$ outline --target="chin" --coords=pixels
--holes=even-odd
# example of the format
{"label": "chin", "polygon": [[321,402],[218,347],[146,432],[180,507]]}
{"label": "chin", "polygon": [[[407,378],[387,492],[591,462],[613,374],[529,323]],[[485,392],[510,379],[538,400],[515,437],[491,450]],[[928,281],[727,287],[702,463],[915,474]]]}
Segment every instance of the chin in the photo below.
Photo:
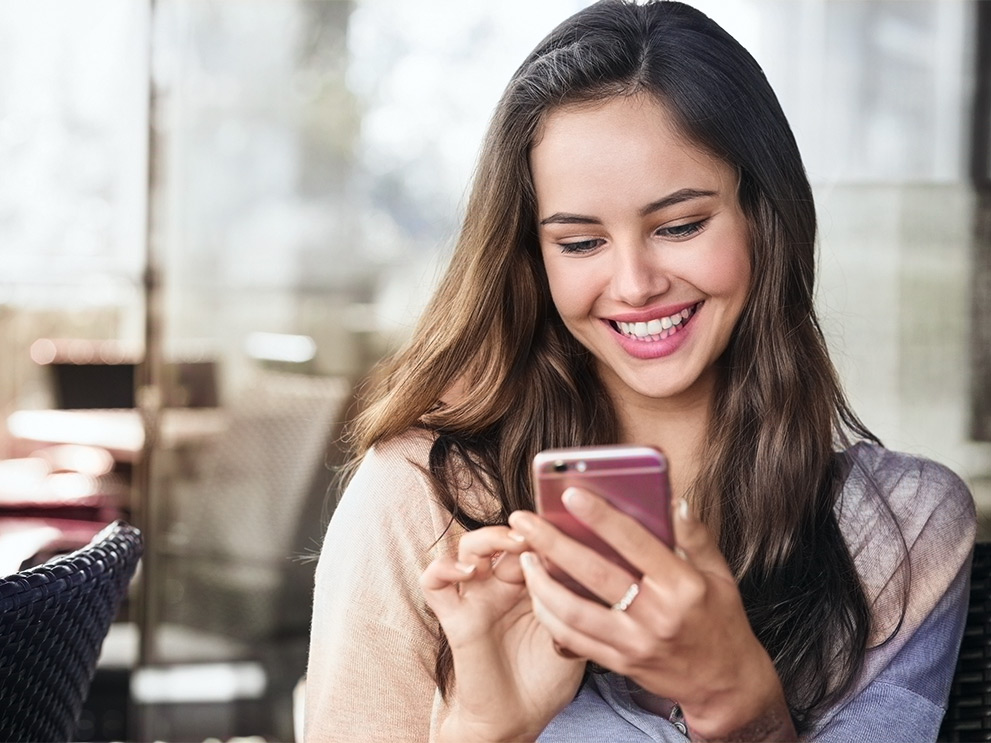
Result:
{"label": "chin", "polygon": [[628,389],[638,395],[645,398],[660,400],[671,399],[676,398],[684,394],[690,389],[691,385],[683,383],[668,383],[660,384],[656,383],[627,384]]}

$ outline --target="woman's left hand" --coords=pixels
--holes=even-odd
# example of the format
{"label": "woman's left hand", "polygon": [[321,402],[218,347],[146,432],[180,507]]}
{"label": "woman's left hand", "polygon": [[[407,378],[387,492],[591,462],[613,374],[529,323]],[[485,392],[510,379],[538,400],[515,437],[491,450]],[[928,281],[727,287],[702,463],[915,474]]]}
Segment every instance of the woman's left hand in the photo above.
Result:
{"label": "woman's left hand", "polygon": [[533,513],[518,511],[510,516],[511,528],[525,535],[534,552],[556,564],[610,605],[620,601],[636,583],[640,590],[624,610],[612,609],[579,596],[552,578],[538,559],[524,557],[525,576],[536,616],[560,647],[630,678],[650,693],[679,701],[694,740],[796,740],[779,678],[771,659],[751,629],[735,579],[707,528],[691,514],[686,501],[678,501],[673,508],[675,551],[665,545],[638,522],[587,490],[572,488],[564,494],[566,508],[644,574],[641,579],[564,534]]}

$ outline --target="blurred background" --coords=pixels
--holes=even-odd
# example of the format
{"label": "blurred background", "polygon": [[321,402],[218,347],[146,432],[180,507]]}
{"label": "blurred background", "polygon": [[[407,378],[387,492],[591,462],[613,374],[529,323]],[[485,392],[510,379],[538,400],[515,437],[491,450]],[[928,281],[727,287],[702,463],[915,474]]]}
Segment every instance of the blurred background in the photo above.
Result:
{"label": "blurred background", "polygon": [[[305,668],[313,562],[335,501],[334,468],[343,460],[337,436],[352,407],[353,389],[374,362],[406,337],[449,254],[480,141],[502,87],[530,49],[583,0],[27,0],[0,0],[0,560],[6,573],[84,543],[108,519],[126,517],[145,531],[147,553],[131,599],[108,639],[79,734],[79,740],[294,739],[292,693]],[[694,0],[747,46],[763,65],[793,125],[815,188],[821,222],[819,306],[831,349],[855,408],[889,447],[937,458],[968,480],[983,515],[991,506],[991,10],[979,0]]]}

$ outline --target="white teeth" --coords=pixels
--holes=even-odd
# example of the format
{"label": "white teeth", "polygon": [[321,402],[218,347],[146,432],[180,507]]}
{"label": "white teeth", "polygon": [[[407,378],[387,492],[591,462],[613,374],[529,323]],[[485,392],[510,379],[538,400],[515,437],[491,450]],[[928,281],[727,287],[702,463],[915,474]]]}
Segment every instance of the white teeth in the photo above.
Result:
{"label": "white teeth", "polygon": [[628,323],[624,322],[615,322],[622,334],[633,338],[655,340],[666,338],[678,331],[679,327],[693,315],[698,305],[684,309],[673,315],[645,322]]}

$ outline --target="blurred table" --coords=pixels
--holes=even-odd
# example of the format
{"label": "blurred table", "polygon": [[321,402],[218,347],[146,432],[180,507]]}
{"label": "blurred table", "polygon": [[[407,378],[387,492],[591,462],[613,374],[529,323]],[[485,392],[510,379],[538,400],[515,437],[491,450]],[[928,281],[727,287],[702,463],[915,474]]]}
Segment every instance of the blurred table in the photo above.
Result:
{"label": "blurred table", "polygon": [[[80,409],[70,410],[46,409],[42,410],[22,410],[12,413],[6,420],[8,433],[22,445],[75,444],[100,447],[110,452],[117,461],[131,463],[138,460],[143,449],[145,437],[144,425],[137,409]],[[162,411],[160,422],[160,442],[163,447],[172,448],[211,438],[226,430],[227,420],[223,410],[219,408],[170,408]]]}
{"label": "blurred table", "polygon": [[[128,517],[131,465],[140,460],[145,442],[144,425],[137,409],[45,409],[17,411],[8,416],[6,423],[15,457],[0,461],[0,575],[15,572],[24,561],[53,551],[74,549],[86,544],[103,524],[114,519]],[[217,408],[170,408],[162,411],[159,430],[159,448],[178,454],[223,433],[228,426],[224,410]],[[98,476],[61,469],[45,459],[46,454],[64,445],[94,448],[113,458],[106,465],[114,470]]]}

